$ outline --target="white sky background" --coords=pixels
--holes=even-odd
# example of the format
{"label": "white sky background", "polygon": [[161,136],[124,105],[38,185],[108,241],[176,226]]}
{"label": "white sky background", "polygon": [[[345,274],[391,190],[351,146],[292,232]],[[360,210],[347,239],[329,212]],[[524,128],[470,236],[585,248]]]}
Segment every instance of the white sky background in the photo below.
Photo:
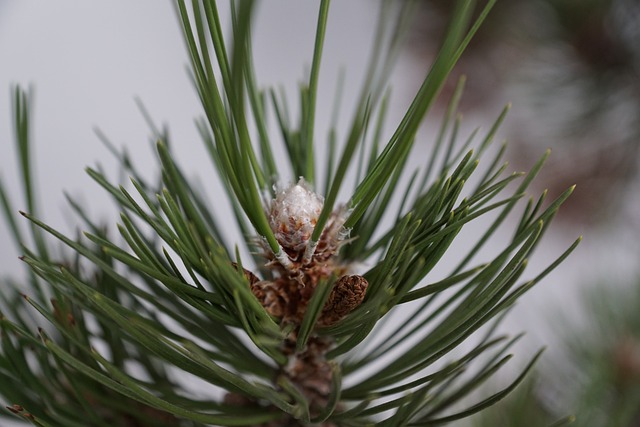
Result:
{"label": "white sky background", "polygon": [[[157,170],[147,127],[134,102],[134,97],[140,97],[156,121],[169,124],[176,155],[186,171],[211,187],[209,196],[213,201],[220,188],[214,183],[215,175],[193,124],[193,118],[200,114],[200,105],[186,74],[187,58],[171,2],[152,0],[97,2],[70,1],[38,2],[0,0],[0,175],[12,194],[16,209],[24,208],[22,201],[17,199],[19,186],[12,132],[9,89],[12,84],[33,85],[34,93],[32,137],[34,160],[41,212],[48,223],[68,232],[72,230],[63,191],[80,198],[93,216],[113,225],[118,219],[107,195],[83,172],[86,165],[102,164],[110,177],[116,179],[116,163],[92,131],[94,126],[100,127],[117,146],[126,146],[145,176],[151,177]],[[311,61],[317,7],[316,2],[272,1],[259,7],[254,35],[254,47],[259,85],[284,84],[296,111],[296,89]],[[332,3],[322,69],[316,139],[324,142],[339,67],[346,67],[345,100],[355,99],[360,86],[359,81],[369,52],[377,9],[370,0],[351,0]],[[576,293],[581,281],[593,275],[596,267],[590,260],[598,260],[598,247],[586,241],[575,256],[528,296],[534,308],[557,305],[559,298]],[[411,68],[416,64],[405,58],[399,65],[394,81],[395,95],[387,131],[391,131],[420,82],[423,70]],[[529,276],[560,253],[579,233],[572,231],[547,237],[548,244],[540,250]],[[0,275],[20,273],[17,248],[7,244],[8,232],[0,220]],[[540,312],[516,315],[514,323],[519,331],[539,323]],[[343,127],[352,114],[348,101],[343,106]],[[629,260],[610,253],[612,262],[625,265]],[[502,105],[487,106],[493,118]],[[545,341],[539,336],[534,341]]]}

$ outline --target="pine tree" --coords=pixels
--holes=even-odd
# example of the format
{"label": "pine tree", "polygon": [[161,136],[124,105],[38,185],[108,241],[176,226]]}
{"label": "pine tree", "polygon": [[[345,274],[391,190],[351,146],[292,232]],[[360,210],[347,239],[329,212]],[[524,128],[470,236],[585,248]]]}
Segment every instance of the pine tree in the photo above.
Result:
{"label": "pine tree", "polygon": [[[408,2],[397,12],[395,28],[387,28],[388,16],[382,12],[377,45],[346,140],[339,144],[331,131],[326,162],[316,161],[315,103],[330,1],[321,1],[309,81],[300,91],[300,115],[295,123],[277,92],[259,89],[251,58],[252,1],[239,1],[231,14],[232,37],[226,42],[215,1],[178,2],[177,9],[191,61],[193,80],[205,113],[197,126],[227,192],[244,242],[226,242],[223,229],[207,201],[175,161],[166,133],[156,135],[161,180],[155,184],[139,176],[126,154],[116,152],[132,183],[113,185],[101,171],[88,169],[88,174],[112,196],[121,211],[117,237],[86,214],[81,204],[71,199],[82,234],[70,238],[39,219],[30,169],[29,95],[17,87],[14,99],[16,139],[20,158],[30,237],[17,222],[6,189],[0,195],[8,223],[30,272],[25,282],[3,285],[2,346],[0,357],[0,392],[7,403],[7,413],[39,426],[293,426],[436,425],[468,417],[503,398],[522,381],[540,353],[535,354],[525,369],[503,390],[473,403],[459,404],[511,358],[506,354],[516,339],[496,334],[502,315],[521,295],[541,280],[576,247],[579,239],[553,263],[530,279],[522,280],[528,259],[562,202],[570,195],[572,187],[548,204],[545,193],[527,203],[515,219],[517,206],[548,155],[547,151],[528,173],[507,173],[503,147],[490,148],[507,107],[486,135],[477,142],[477,131],[460,143],[456,108],[465,80],[459,81],[426,166],[412,173],[408,164],[418,129],[454,65],[490,10],[492,0],[475,15],[471,1],[460,1],[439,53],[405,115],[388,141],[380,141],[387,103],[386,80],[412,7]],[[486,214],[494,219],[485,232],[462,253],[455,268],[443,279],[431,274],[463,227]],[[500,226],[514,223],[514,233],[498,254],[478,263],[484,245]],[[273,154],[274,138],[267,130],[266,109],[274,110],[287,157],[283,164]],[[206,385],[206,397],[186,388],[184,377],[196,378]],[[356,185],[344,203],[338,201],[350,173],[355,171]],[[297,179],[283,183],[288,167]],[[242,257],[241,244],[252,254]]]}

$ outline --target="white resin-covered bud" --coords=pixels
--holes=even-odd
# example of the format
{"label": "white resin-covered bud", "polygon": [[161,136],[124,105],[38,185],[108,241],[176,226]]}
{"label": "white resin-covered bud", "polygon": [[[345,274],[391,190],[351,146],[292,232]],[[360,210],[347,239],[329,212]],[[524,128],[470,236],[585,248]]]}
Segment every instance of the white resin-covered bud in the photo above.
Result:
{"label": "white resin-covered bud", "polygon": [[277,190],[276,198],[271,201],[269,216],[270,226],[277,240],[285,250],[297,252],[304,250],[309,242],[324,203],[324,199],[310,189],[304,179],[300,178],[299,183]]}

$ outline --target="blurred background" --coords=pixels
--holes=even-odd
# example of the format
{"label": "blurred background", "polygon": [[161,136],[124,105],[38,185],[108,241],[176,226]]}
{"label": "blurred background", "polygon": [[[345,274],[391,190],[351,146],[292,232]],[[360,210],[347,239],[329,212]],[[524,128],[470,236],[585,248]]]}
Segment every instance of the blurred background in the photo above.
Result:
{"label": "blurred background", "polygon": [[[575,426],[640,426],[640,245],[640,155],[640,3],[636,0],[516,0],[498,2],[481,32],[471,43],[455,73],[469,75],[463,109],[477,115],[506,100],[514,103],[505,129],[512,163],[522,168],[546,147],[553,147],[553,154],[536,185],[548,189],[552,197],[574,183],[578,187],[554,221],[554,235],[540,252],[550,251],[568,235],[584,233],[585,241],[573,256],[551,278],[522,301],[509,322],[521,325],[550,346],[548,355],[526,387],[472,423],[478,426],[546,426],[570,413],[576,414]],[[445,0],[421,1],[421,11],[410,48],[414,58],[430,60],[436,51],[438,37],[455,4]]]}
{"label": "blurred background", "polygon": [[[527,331],[524,347],[533,350],[545,344],[549,348],[532,379],[519,393],[473,423],[479,426],[543,426],[574,412],[579,426],[640,426],[640,191],[640,2],[633,0],[500,0],[456,68],[450,85],[419,136],[426,147],[433,137],[444,104],[459,75],[468,75],[461,109],[469,126],[488,128],[507,101],[514,104],[499,137],[510,140],[508,158],[514,169],[525,170],[550,146],[554,153],[535,184],[536,194],[548,188],[551,200],[572,184],[578,186],[562,210],[531,263],[531,272],[545,267],[580,234],[586,237],[576,252],[549,277],[525,297],[507,319],[506,328],[514,332]],[[84,172],[84,166],[98,164],[117,181],[117,162],[95,133],[96,126],[118,147],[125,147],[143,175],[152,177],[157,172],[148,128],[135,100],[140,99],[156,122],[168,124],[178,161],[200,181],[212,200],[221,191],[192,121],[200,112],[199,102],[187,76],[187,60],[172,3],[149,0],[91,3],[67,0],[40,3],[0,0],[0,177],[18,198],[20,186],[12,135],[10,89],[12,85],[32,86],[34,159],[43,218],[56,227],[70,232],[75,229],[63,192],[83,200],[93,215],[112,225],[117,220],[108,198]],[[311,59],[317,4],[279,0],[260,5],[254,27],[254,47],[259,85],[281,85],[295,106],[297,84],[305,78]],[[373,40],[379,2],[360,0],[332,4],[320,82],[318,138],[324,139],[332,113],[337,76],[345,69],[340,124],[348,123]],[[421,82],[436,51],[454,2],[446,0],[421,0],[407,44],[393,75],[388,132],[392,131]],[[0,243],[0,276],[21,274],[18,248]],[[0,222],[0,242],[7,242],[7,228]],[[526,352],[516,363],[526,364]]]}

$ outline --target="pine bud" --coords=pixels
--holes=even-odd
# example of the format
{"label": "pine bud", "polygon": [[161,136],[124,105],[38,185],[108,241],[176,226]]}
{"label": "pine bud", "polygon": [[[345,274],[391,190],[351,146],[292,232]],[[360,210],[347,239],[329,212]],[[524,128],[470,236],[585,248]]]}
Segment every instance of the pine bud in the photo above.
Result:
{"label": "pine bud", "polygon": [[305,180],[301,177],[297,184],[278,191],[275,199],[271,201],[269,216],[270,226],[281,246],[291,255],[297,256],[308,244],[323,206],[324,201],[322,197],[310,190]]}
{"label": "pine bud", "polygon": [[324,199],[310,189],[305,180],[301,177],[298,183],[285,188],[277,190],[275,199],[273,199],[267,209],[270,226],[278,242],[283,249],[283,253],[272,255],[278,263],[290,271],[294,271],[302,266],[306,268],[313,267],[314,261],[325,262],[337,254],[340,247],[349,235],[349,231],[343,227],[348,212],[344,207],[340,207],[331,214],[318,241],[312,242],[311,238],[324,204]]}

